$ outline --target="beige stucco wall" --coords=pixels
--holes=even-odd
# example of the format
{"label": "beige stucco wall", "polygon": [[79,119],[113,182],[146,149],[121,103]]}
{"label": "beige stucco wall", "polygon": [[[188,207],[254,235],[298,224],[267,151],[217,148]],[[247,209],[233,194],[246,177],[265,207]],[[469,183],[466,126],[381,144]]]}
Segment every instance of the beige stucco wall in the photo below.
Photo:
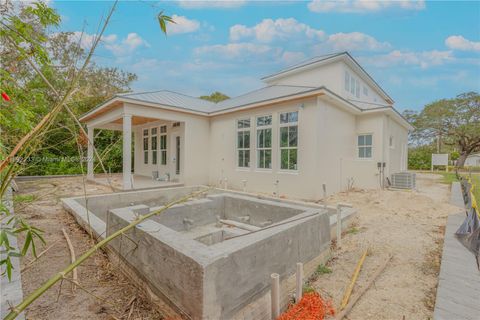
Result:
{"label": "beige stucco wall", "polygon": [[[213,117],[211,121],[211,135],[210,164],[209,168],[211,184],[218,185],[221,179],[228,179],[228,187],[243,190],[243,180],[246,180],[246,191],[262,192],[271,194],[277,191],[274,184],[278,179],[278,191],[280,195],[287,195],[298,198],[313,199],[318,197],[319,184],[317,173],[317,162],[318,156],[317,137],[312,131],[318,118],[318,109],[316,105],[316,99],[309,99],[301,101],[279,104],[274,106],[249,110]],[[279,156],[279,113],[298,110],[298,171],[280,171]],[[272,169],[256,169],[256,163],[257,159],[255,149],[256,144],[255,123],[255,117],[272,114]],[[250,168],[238,168],[236,143],[237,137],[236,120],[246,118],[251,118],[251,151]]]}
{"label": "beige stucco wall", "polygon": [[344,62],[338,62],[330,63],[311,70],[305,70],[301,72],[291,74],[287,76],[267,82],[270,85],[290,85],[301,86],[318,87],[325,86],[335,92],[340,93],[343,76],[342,67]]}
{"label": "beige stucco wall", "polygon": [[[161,169],[168,169],[173,178],[175,175],[175,165],[173,157],[174,139],[174,134],[179,134],[181,138],[181,168],[180,181],[187,185],[204,184],[208,183],[209,150],[210,148],[210,121],[208,117],[204,116],[144,106],[133,104],[125,104],[125,112],[136,116],[163,119],[155,125],[165,122],[181,122],[181,127],[173,129],[171,125],[167,129],[168,136],[167,149],[167,158],[168,168]],[[142,131],[143,128],[150,128],[154,124],[148,124],[141,126],[134,126],[134,135],[135,173],[143,175],[150,176],[155,166],[143,164]]]}

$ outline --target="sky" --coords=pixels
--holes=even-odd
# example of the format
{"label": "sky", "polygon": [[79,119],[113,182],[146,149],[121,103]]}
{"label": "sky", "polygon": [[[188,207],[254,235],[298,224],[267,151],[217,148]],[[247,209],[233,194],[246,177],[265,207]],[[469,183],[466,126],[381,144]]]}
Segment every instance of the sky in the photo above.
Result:
{"label": "sky", "polygon": [[[136,74],[139,78],[131,87],[135,91],[171,90],[194,96],[220,91],[233,97],[264,86],[261,78],[291,65],[316,56],[335,52],[348,51],[395,101],[395,107],[401,111],[408,109],[419,110],[426,104],[442,98],[450,98],[464,92],[474,91],[480,92],[480,1],[370,1],[358,0],[328,1],[319,0],[299,1],[236,1],[120,1],[94,58],[95,62],[103,66],[113,66]],[[88,48],[101,20],[113,3],[108,1],[54,1],[47,2],[62,16],[61,26],[51,32],[68,31],[79,33],[83,30],[82,45]],[[161,31],[155,16],[162,11],[173,18],[177,24],[167,24],[167,37]]]}

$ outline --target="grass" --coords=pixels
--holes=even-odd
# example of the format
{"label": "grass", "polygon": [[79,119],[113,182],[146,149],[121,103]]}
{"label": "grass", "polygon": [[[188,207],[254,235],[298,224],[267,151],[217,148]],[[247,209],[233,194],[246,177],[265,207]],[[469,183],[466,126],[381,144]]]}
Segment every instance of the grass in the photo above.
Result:
{"label": "grass", "polygon": [[14,198],[14,202],[17,203],[29,203],[35,201],[37,198],[37,196],[32,194],[27,194],[23,195],[16,195]]}
{"label": "grass", "polygon": [[[475,187],[473,191],[473,192],[478,204],[480,201],[480,175],[478,174],[472,174],[471,177],[472,183]],[[441,172],[439,173],[443,176],[442,183],[450,184],[453,182],[458,181],[454,172]],[[468,175],[463,175],[466,176]]]}
{"label": "grass", "polygon": [[320,275],[332,273],[332,270],[328,267],[323,264],[319,264],[316,270],[316,272],[319,276]]}
{"label": "grass", "polygon": [[352,227],[348,230],[347,231],[346,233],[349,234],[357,234],[361,230],[354,226]]}

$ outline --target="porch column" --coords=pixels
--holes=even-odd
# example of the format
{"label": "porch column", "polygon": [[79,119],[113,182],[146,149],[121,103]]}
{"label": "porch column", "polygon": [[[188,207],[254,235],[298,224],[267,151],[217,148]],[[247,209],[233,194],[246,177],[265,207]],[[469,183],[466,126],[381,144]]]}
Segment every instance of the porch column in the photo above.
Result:
{"label": "porch column", "polygon": [[94,128],[92,127],[87,127],[88,142],[87,155],[87,179],[93,179],[94,177]]}
{"label": "porch column", "polygon": [[123,159],[122,157],[123,163],[123,189],[128,190],[132,189],[131,164],[131,148],[132,132],[131,128],[132,116],[128,114],[124,114],[123,117]]}

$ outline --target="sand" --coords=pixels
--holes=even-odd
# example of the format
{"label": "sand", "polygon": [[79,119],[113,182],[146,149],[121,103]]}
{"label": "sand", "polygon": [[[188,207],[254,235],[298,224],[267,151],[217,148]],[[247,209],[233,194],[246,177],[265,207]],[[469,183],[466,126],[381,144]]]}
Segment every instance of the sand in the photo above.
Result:
{"label": "sand", "polygon": [[328,199],[328,203],[344,202],[351,203],[359,211],[343,238],[340,250],[332,250],[332,258],[327,264],[333,273],[321,275],[312,285],[326,297],[331,297],[336,307],[340,305],[345,289],[348,285],[355,267],[365,248],[369,248],[369,253],[366,259],[355,287],[357,289],[364,285],[377,268],[390,253],[393,257],[386,269],[354,307],[348,317],[350,319],[411,319],[427,319],[432,317],[436,291],[446,219],[448,214],[459,212],[460,209],[449,204],[449,185],[441,183],[441,176],[432,174],[417,174],[417,191],[362,190],[334,195]]}

